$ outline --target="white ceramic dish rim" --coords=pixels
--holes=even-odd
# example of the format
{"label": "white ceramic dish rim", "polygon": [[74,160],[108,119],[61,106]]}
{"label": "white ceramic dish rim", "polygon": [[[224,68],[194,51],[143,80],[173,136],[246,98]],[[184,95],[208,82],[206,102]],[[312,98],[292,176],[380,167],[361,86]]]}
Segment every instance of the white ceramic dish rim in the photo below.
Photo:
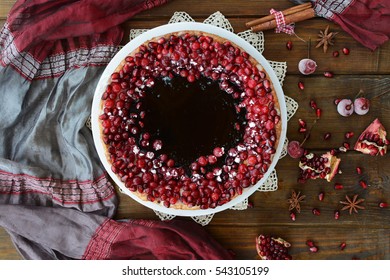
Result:
{"label": "white ceramic dish rim", "polygon": [[[143,205],[149,208],[169,215],[182,216],[200,216],[213,214],[231,208],[240,203],[252,194],[263,184],[264,184],[274,169],[280,157],[286,137],[287,129],[287,112],[284,94],[279,81],[274,71],[266,59],[249,43],[235,34],[226,30],[212,25],[201,23],[191,23],[183,22],[163,25],[149,30],[133,39],[120,50],[109,63],[106,67],[98,83],[95,91],[92,105],[91,120],[93,139],[100,159],[104,167],[108,173],[121,190],[124,193]],[[224,38],[241,47],[261,65],[268,74],[276,92],[280,106],[282,127],[279,142],[271,164],[268,169],[263,178],[254,185],[244,189],[243,194],[225,204],[212,209],[206,209],[188,210],[169,208],[159,204],[143,200],[126,188],[123,183],[111,169],[111,166],[106,157],[99,126],[99,116],[101,112],[100,104],[102,95],[106,87],[109,83],[111,75],[126,56],[146,41],[174,32],[187,31],[201,31],[217,35]]]}

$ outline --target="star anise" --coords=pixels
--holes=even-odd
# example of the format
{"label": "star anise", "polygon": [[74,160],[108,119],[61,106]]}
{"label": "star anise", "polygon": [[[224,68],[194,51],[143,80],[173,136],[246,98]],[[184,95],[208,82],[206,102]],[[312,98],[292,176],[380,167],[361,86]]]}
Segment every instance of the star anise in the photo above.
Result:
{"label": "star anise", "polygon": [[305,195],[301,195],[299,191],[297,195],[293,189],[291,196],[287,201],[289,204],[290,202],[289,211],[296,209],[297,212],[300,213],[300,202],[306,197]]}
{"label": "star anise", "polygon": [[366,208],[358,204],[364,202],[364,199],[358,199],[358,194],[354,195],[352,199],[346,195],[346,201],[340,201],[341,204],[346,205],[340,210],[349,210],[350,216],[352,213],[353,212],[358,213],[358,209],[364,209]]}
{"label": "star anise", "polygon": [[316,46],[316,48],[323,46],[323,50],[325,54],[326,53],[328,48],[328,46],[333,45],[333,38],[339,33],[337,32],[329,32],[329,24],[324,31],[320,31],[320,32],[318,35],[319,39],[317,39],[318,43]]}

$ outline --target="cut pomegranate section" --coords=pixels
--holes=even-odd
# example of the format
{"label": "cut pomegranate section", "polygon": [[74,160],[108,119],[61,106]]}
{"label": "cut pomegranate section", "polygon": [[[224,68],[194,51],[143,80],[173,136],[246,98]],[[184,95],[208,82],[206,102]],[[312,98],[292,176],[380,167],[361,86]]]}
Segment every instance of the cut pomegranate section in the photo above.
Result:
{"label": "cut pomegranate section", "polygon": [[274,237],[269,235],[265,235],[261,234],[256,239],[256,247],[258,254],[262,260],[291,260],[292,258],[288,251],[291,246],[291,244],[283,239],[279,237]]}
{"label": "cut pomegranate section", "polygon": [[300,182],[305,182],[309,179],[326,179],[329,183],[337,173],[339,168],[339,165],[341,160],[334,155],[328,152],[320,156],[313,153],[309,153],[301,157],[299,164],[300,170],[300,176],[298,180]]}
{"label": "cut pomegranate section", "polygon": [[366,129],[365,129],[359,137],[354,147],[355,150],[360,152],[364,154],[368,154],[373,156],[380,155],[382,156],[386,154],[387,150],[387,145],[389,144],[389,140],[386,137],[387,134],[385,129],[377,117]]}

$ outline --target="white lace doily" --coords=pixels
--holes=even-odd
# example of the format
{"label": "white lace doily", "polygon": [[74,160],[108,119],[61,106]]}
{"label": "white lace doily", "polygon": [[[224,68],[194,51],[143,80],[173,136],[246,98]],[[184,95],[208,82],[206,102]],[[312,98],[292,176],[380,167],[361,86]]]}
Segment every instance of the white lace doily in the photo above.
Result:
{"label": "white lace doily", "polygon": [[[236,34],[253,45],[261,54],[264,50],[264,39],[263,32],[253,33],[252,31],[249,30]],[[208,24],[223,28],[234,33],[234,30],[231,24],[222,13],[216,12],[208,17],[208,18],[202,22]],[[259,187],[257,191],[265,192],[272,191],[276,191],[278,187],[278,179],[276,170],[273,170],[265,183]],[[268,60],[282,86],[284,81],[287,70],[287,62],[282,62],[270,61]],[[174,14],[168,23],[187,22],[195,22],[195,20],[188,14],[184,12],[175,12]],[[287,120],[290,120],[297,110],[298,108],[298,103],[293,99],[285,95],[287,110]],[[214,214],[198,216],[190,217],[196,222],[204,226],[211,222]],[[168,214],[158,211],[154,211],[161,220],[170,220],[176,217],[174,215]],[[244,210],[248,208],[248,199],[245,200],[231,208],[233,210]],[[130,32],[130,40],[131,40],[149,29],[132,29]],[[288,140],[286,138],[280,158],[284,157],[287,153],[287,148]]]}

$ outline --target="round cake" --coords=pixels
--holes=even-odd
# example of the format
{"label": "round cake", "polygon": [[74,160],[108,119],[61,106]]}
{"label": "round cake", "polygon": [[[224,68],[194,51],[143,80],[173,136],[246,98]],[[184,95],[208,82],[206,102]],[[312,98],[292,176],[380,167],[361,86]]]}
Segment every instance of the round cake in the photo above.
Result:
{"label": "round cake", "polygon": [[170,33],[147,40],[126,55],[111,74],[101,96],[99,104],[99,130],[104,149],[104,154],[111,167],[112,171],[128,190],[142,200],[161,205],[167,208],[191,210],[216,208],[229,202],[262,179],[270,167],[280,140],[282,125],[279,100],[269,75],[259,63],[243,49],[234,43],[220,36],[202,31],[185,30]]}

